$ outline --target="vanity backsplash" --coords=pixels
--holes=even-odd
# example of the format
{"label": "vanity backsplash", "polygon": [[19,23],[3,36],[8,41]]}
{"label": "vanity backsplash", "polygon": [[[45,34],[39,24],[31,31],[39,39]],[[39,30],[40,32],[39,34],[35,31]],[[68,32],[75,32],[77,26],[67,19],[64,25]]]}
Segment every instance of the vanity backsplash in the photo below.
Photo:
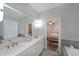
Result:
{"label": "vanity backsplash", "polygon": [[18,37],[25,37],[25,35],[23,34],[18,34]]}

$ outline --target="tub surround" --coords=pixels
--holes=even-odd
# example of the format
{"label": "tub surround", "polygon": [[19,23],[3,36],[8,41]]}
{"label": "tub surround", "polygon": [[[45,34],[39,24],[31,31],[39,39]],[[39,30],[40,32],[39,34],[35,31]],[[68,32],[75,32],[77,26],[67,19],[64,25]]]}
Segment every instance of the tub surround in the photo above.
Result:
{"label": "tub surround", "polygon": [[[12,48],[6,49],[8,48],[6,48],[1,45],[0,54],[0,56],[14,56],[18,55],[24,51],[25,49],[27,52],[27,49],[30,49],[31,45],[32,46],[41,40],[43,40],[43,37],[41,36],[42,37],[32,38],[32,40],[28,42],[24,41],[26,42],[22,41],[24,42],[19,42],[18,45]],[[42,48],[41,46],[42,50],[44,48],[44,44]],[[40,45],[40,44],[39,43],[39,45]],[[30,52],[31,51],[29,51],[29,52]],[[39,53],[40,53],[40,52],[39,51]],[[26,52],[26,54],[27,54],[27,53]]]}
{"label": "tub surround", "polygon": [[67,47],[67,46],[64,47],[69,57],[70,56],[79,56],[79,49],[74,48],[71,44],[71,47]]}
{"label": "tub surround", "polygon": [[61,44],[62,46],[66,46],[70,47],[71,44],[72,46],[73,44],[74,48],[78,48],[79,50],[79,41],[76,41],[63,39],[61,40]]}
{"label": "tub surround", "polygon": [[[62,39],[61,46],[61,55],[67,56],[72,54],[68,53],[67,52],[71,50],[72,51],[76,49],[79,49],[79,41],[75,41]],[[73,45],[74,49],[71,48]],[[66,50],[67,50],[67,51],[66,52]],[[73,53],[74,53],[74,52],[73,51]],[[78,54],[78,53],[77,52],[77,54]],[[76,55],[76,54],[75,53],[75,55]]]}

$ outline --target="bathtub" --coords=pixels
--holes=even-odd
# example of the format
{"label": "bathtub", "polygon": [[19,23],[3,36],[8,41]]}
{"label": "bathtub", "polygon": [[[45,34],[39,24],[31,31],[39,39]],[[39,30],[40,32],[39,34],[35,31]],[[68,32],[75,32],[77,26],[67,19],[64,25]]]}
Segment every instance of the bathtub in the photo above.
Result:
{"label": "bathtub", "polygon": [[66,55],[71,56],[79,56],[79,49],[73,47],[69,47],[65,46],[64,47],[65,51],[64,49]]}

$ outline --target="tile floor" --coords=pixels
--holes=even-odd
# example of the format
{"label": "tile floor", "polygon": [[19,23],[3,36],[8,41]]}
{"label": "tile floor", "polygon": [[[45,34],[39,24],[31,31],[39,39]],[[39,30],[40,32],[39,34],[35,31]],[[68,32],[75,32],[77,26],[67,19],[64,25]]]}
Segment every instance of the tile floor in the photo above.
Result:
{"label": "tile floor", "polygon": [[44,49],[40,55],[41,56],[58,56],[58,53],[49,49],[45,50]]}
{"label": "tile floor", "polygon": [[57,47],[48,45],[48,47],[45,51],[45,49],[41,52],[40,56],[58,56]]}

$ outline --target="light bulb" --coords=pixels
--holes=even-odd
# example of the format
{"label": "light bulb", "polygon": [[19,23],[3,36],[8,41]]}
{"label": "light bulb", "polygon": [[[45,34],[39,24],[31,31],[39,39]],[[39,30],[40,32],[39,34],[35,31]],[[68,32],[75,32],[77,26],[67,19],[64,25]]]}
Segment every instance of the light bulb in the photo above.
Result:
{"label": "light bulb", "polygon": [[53,23],[50,22],[49,24],[51,25]]}

